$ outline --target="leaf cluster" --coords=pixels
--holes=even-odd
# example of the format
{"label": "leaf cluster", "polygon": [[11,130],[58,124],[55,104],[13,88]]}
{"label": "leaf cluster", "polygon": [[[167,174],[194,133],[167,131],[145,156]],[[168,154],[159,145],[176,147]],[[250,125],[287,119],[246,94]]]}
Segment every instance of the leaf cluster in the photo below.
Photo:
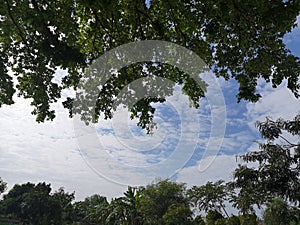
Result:
{"label": "leaf cluster", "polygon": [[[42,0],[4,0],[0,7],[0,105],[13,103],[13,96],[16,91],[19,96],[31,99],[32,111],[38,122],[54,119],[55,115],[52,105],[62,98],[61,94],[64,89],[77,87],[82,80],[85,69],[99,57],[108,51],[126,43],[143,40],[163,40],[183,46],[200,56],[214,73],[227,79],[235,79],[239,84],[238,100],[256,101],[261,97],[256,88],[258,79],[262,78],[276,87],[285,80],[289,80],[287,86],[295,96],[299,97],[299,77],[300,65],[299,60],[285,46],[282,39],[295,25],[296,17],[299,13],[300,7],[299,1],[264,0],[248,1],[207,0],[203,1],[166,1],[152,0],[147,3],[143,0],[134,1],[124,0],[103,1],[67,0],[46,1]],[[106,118],[111,118],[115,109],[113,105],[120,90],[135,79],[155,74],[160,77],[167,78],[182,86],[183,93],[188,95],[193,105],[197,107],[199,99],[204,96],[204,92],[191,77],[174,67],[167,65],[155,65],[148,62],[143,62],[123,69],[99,90],[95,117],[91,121],[96,122],[101,114]],[[141,99],[130,109],[132,116],[141,119],[137,124],[151,132],[154,110],[150,103],[162,102],[172,93],[169,91],[156,98]],[[55,72],[58,68],[67,69],[67,75],[57,78]],[[70,110],[70,115],[75,114],[72,110],[72,99],[68,98],[63,105]],[[153,85],[149,88],[145,83],[144,88],[158,89],[160,87]],[[88,108],[79,112],[84,116]],[[144,66],[148,67],[148,73],[145,74]]]}

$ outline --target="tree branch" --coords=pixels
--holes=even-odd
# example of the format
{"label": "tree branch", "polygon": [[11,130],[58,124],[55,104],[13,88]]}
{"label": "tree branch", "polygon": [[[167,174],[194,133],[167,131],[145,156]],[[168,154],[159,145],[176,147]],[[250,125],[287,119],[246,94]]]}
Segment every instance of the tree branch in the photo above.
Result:
{"label": "tree branch", "polygon": [[18,32],[19,35],[22,40],[22,41],[27,47],[26,42],[27,44],[26,39],[23,35],[23,33],[20,27],[19,26],[19,25],[15,19],[11,11],[11,7],[8,0],[5,0],[7,7],[9,17],[15,26],[17,28]]}
{"label": "tree branch", "polygon": [[297,147],[298,145],[299,144],[294,144],[289,141],[284,137],[281,135],[278,136],[283,139],[285,141],[292,147]]}

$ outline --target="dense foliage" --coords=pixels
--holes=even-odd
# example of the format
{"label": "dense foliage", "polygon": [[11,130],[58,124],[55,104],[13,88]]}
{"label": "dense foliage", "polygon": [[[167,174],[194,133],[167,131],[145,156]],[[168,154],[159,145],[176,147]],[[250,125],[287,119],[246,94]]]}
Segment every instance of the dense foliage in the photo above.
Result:
{"label": "dense foliage", "polygon": [[[287,86],[298,98],[300,85],[298,79],[300,68],[299,59],[291,54],[283,42],[283,36],[295,26],[296,17],[300,10],[300,2],[292,0],[267,0],[247,1],[207,0],[199,1],[181,0],[177,1],[141,0],[134,1],[124,0],[101,1],[81,0],[58,0],[54,1],[34,0],[3,0],[0,5],[0,105],[13,103],[13,95],[18,89],[18,95],[32,99],[33,113],[38,121],[51,120],[56,116],[51,104],[60,99],[62,90],[77,86],[82,79],[82,71],[104,53],[120,45],[141,40],[160,40],[172,42],[185,47],[199,55],[216,75],[227,79],[234,78],[239,84],[238,100],[244,99],[257,102],[261,95],[256,91],[257,81],[260,77],[276,87],[285,79],[289,80]],[[183,93],[189,96],[193,104],[197,107],[199,98],[204,96],[204,90],[188,75],[173,66],[150,62],[141,62],[122,69],[102,86],[96,96],[95,118],[91,119],[97,121],[98,117],[111,118],[115,109],[113,105],[121,89],[138,78],[158,76],[169,79],[182,86]],[[172,90],[159,98],[142,98],[131,109],[132,116],[140,119],[139,125],[146,128],[153,118],[154,109],[150,103],[165,101],[165,97],[172,94]],[[57,68],[67,69],[68,74],[57,81],[54,75]],[[68,98],[63,104],[72,112],[72,99]]]}
{"label": "dense foliage", "polygon": [[[21,223],[31,225],[64,225],[87,224],[108,225],[112,224],[127,225],[175,225],[184,224],[188,225],[205,224],[214,225],[216,221],[231,221],[236,220],[239,225],[244,216],[237,217],[233,216],[225,218],[220,212],[212,210],[208,211],[207,216],[195,215],[192,209],[189,195],[185,185],[167,180],[162,180],[154,184],[136,189],[129,187],[122,197],[113,199],[109,202],[106,197],[102,196],[96,194],[82,201],[74,202],[74,194],[67,193],[60,189],[54,193],[50,193],[51,190],[50,185],[43,183],[36,184],[28,183],[20,185],[15,185],[4,197],[0,203],[1,207],[1,214],[0,221],[15,221],[15,223]],[[200,212],[202,210],[206,211],[206,208],[199,208]]]}

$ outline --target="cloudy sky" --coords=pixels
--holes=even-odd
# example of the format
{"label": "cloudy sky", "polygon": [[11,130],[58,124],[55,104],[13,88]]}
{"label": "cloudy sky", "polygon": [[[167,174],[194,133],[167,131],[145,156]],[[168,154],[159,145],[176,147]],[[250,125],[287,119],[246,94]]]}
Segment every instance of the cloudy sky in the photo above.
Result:
{"label": "cloudy sky", "polygon": [[[262,120],[266,117],[292,119],[300,110],[300,100],[295,98],[287,89],[285,83],[275,90],[260,80],[258,89],[262,96],[261,100],[255,104],[247,102],[236,103],[237,86],[234,81],[228,82],[220,79],[212,81],[206,98],[202,99],[198,110],[189,107],[188,99],[176,88],[174,96],[170,97],[166,103],[159,106],[154,119],[158,125],[152,136],[147,135],[135,125],[136,121],[130,120],[126,109],[119,109],[111,121],[105,121],[89,127],[84,126],[76,119],[70,119],[66,110],[59,104],[55,105],[57,116],[53,122],[37,123],[31,114],[30,101],[16,98],[16,103],[11,106],[3,106],[0,110],[0,176],[11,188],[15,183],[34,182],[44,182],[51,183],[54,190],[63,187],[70,192],[75,192],[78,201],[97,192],[109,198],[120,196],[126,189],[128,185],[135,186],[148,184],[156,179],[169,177],[191,185],[199,185],[219,179],[230,179],[232,172],[240,162],[236,162],[235,155],[257,148],[255,141],[260,138],[254,126],[255,120]],[[300,28],[296,28],[285,37],[285,42],[294,54],[300,57]],[[58,70],[58,76],[65,72]],[[207,76],[214,77],[208,72]],[[300,20],[298,16],[298,25]]]}

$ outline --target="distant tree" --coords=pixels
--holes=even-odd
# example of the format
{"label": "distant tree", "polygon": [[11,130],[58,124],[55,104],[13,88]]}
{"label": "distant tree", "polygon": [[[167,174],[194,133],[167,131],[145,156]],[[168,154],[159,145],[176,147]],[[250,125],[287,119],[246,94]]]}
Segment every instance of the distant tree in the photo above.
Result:
{"label": "distant tree", "polygon": [[[240,209],[242,213],[253,212],[253,205],[257,205],[259,207],[268,203],[273,197],[280,197],[289,202],[299,206],[300,200],[300,144],[299,140],[300,130],[300,115],[298,115],[292,120],[288,120],[278,119],[276,122],[268,118],[263,122],[257,122],[256,125],[258,128],[262,137],[266,139],[266,143],[259,143],[260,150],[248,152],[240,157],[246,162],[257,163],[257,167],[249,167],[246,165],[239,165],[234,174],[234,182],[230,184],[238,191],[238,194],[234,200],[236,206]],[[296,142],[288,139],[295,138]]]}
{"label": "distant tree", "polygon": [[108,206],[106,211],[105,212],[105,218],[104,218],[101,220],[105,222],[105,224],[112,225],[118,224],[123,225],[129,224],[127,222],[127,216],[131,217],[128,212],[124,203],[121,198],[115,198],[117,199],[113,199]]}
{"label": "distant tree", "polygon": [[74,201],[75,197],[74,192],[72,193],[65,192],[63,188],[58,188],[60,189],[56,191],[52,194],[52,198],[58,202],[59,202],[60,207],[61,211],[61,224],[63,225],[72,224],[75,218],[75,214],[74,209],[72,202]]}
{"label": "distant tree", "polygon": [[192,225],[192,212],[189,207],[185,204],[174,204],[169,207],[168,208],[166,212],[163,216],[162,218],[164,222],[165,225],[177,225],[179,224]]}
{"label": "distant tree", "polygon": [[[156,225],[173,224],[177,221],[184,221],[188,223],[191,219],[192,213],[189,207],[188,200],[185,193],[186,192],[186,188],[184,184],[180,184],[167,180],[162,180],[155,184],[149,185],[144,188],[140,191],[140,201],[139,209],[143,219],[144,225]],[[173,216],[171,219],[171,215]]]}
{"label": "distant tree", "polygon": [[23,218],[33,225],[37,224],[42,225],[57,225],[62,224],[62,212],[60,203],[50,195],[51,189],[50,184],[46,185],[45,183],[39,183],[31,190],[27,193],[24,194],[23,199],[22,206],[23,214]]}
{"label": "distant tree", "polygon": [[214,182],[208,182],[204,185],[200,186],[194,186],[190,189],[188,190],[187,194],[193,206],[198,208],[200,211],[202,210],[206,212],[213,210],[218,211],[220,214],[223,209],[223,211],[228,218],[228,215],[225,208],[224,202],[229,199],[231,192],[230,188],[221,180],[220,180],[213,183]]}
{"label": "distant tree", "polygon": [[142,219],[141,214],[139,210],[140,192],[137,188],[129,187],[128,186],[128,190],[124,193],[124,196],[120,198],[120,202],[121,201],[124,208],[124,213],[126,220],[126,224],[131,225],[141,225],[142,223]]}
{"label": "distant tree", "polygon": [[300,209],[299,207],[291,206],[290,205],[289,209],[291,217],[290,218],[291,220],[290,225],[300,225]]}
{"label": "distant tree", "polygon": [[17,219],[21,220],[24,224],[37,225],[61,225],[61,207],[58,201],[50,195],[51,189],[50,184],[40,183],[35,185],[31,183],[27,183],[22,185],[15,185],[4,197],[3,202],[4,210],[6,214],[10,214]]}
{"label": "distant tree", "polygon": [[221,219],[217,219],[214,224],[215,225],[227,225],[227,219],[223,218],[219,218]]}
{"label": "distant tree", "polygon": [[24,200],[24,196],[25,194],[30,192],[34,187],[34,184],[28,182],[28,183],[20,185],[16,184],[6,195],[4,195],[2,203],[4,209],[4,213],[6,214],[10,214],[17,218],[18,219],[24,219],[25,215],[24,215],[22,207],[24,204],[23,205]]}
{"label": "distant tree", "polygon": [[117,220],[117,224],[124,225],[143,225],[142,218],[141,214],[138,209],[139,205],[139,190],[135,188],[131,187],[128,187],[128,189],[124,194],[124,196],[114,199],[113,199],[109,205],[108,209],[109,209],[107,218],[106,219],[106,224],[115,224]]}
{"label": "distant tree", "polygon": [[291,217],[289,208],[287,203],[280,198],[275,198],[271,200],[271,201],[267,206],[267,207],[263,215],[265,225],[286,225],[290,223],[290,219]]}
{"label": "distant tree", "polygon": [[106,197],[96,194],[89,197],[86,197],[84,201],[76,202],[74,204],[75,217],[75,221],[82,223],[92,224],[94,223],[105,224],[106,219],[109,214],[109,212],[108,208],[109,204]]}

